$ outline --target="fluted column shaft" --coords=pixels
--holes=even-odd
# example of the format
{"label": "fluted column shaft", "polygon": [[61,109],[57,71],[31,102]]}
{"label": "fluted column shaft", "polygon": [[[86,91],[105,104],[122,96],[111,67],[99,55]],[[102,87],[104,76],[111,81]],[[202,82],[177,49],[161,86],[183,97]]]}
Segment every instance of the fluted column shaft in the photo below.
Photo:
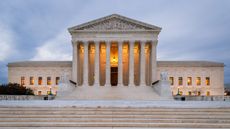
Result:
{"label": "fluted column shaft", "polygon": [[99,42],[95,42],[95,69],[94,67],[95,72],[94,85],[99,86],[100,83],[99,78],[100,80],[99,75],[100,77],[99,73],[100,75],[99,70],[99,62],[100,58],[99,55],[100,51],[99,46],[100,48],[100,42],[98,41]]}
{"label": "fluted column shaft", "polygon": [[139,68],[141,68],[140,71],[141,75],[140,73],[141,78],[139,79],[141,79],[140,82],[141,85],[146,85],[145,76],[145,64],[146,64],[145,60],[146,62],[145,57],[145,42],[143,41],[141,41],[141,62],[140,63],[141,67]]}
{"label": "fluted column shaft", "polygon": [[153,40],[155,41],[152,41],[151,47],[152,45],[151,52],[151,59],[152,63],[151,61],[152,70],[151,74],[152,78],[151,77],[152,81],[151,83],[155,82],[156,80],[157,82],[157,59],[156,55],[157,51],[156,48],[158,40]]}
{"label": "fluted column shaft", "polygon": [[118,42],[118,85],[121,85],[119,86],[123,85],[123,77],[122,74],[123,76],[122,70],[123,72],[122,65],[123,67],[122,60],[122,46],[123,42]]}
{"label": "fluted column shaft", "polygon": [[134,86],[134,45],[135,41],[130,41],[129,44],[129,86]]}
{"label": "fluted column shaft", "polygon": [[78,57],[77,59],[78,55],[78,49],[77,45],[78,47],[77,42],[72,42],[73,50],[73,57],[72,61],[73,59],[72,66],[72,80],[77,83],[77,79],[78,81],[77,76],[78,70],[77,65]]}
{"label": "fluted column shaft", "polygon": [[84,67],[83,65],[84,70],[83,75],[84,73],[84,79],[83,82],[84,80],[84,85],[87,86],[88,86],[88,42],[84,42]]}
{"label": "fluted column shaft", "polygon": [[108,40],[106,43],[106,86],[110,86],[111,84],[110,79],[111,79],[110,75],[111,77],[110,73],[111,74],[110,58],[110,52],[111,44]]}

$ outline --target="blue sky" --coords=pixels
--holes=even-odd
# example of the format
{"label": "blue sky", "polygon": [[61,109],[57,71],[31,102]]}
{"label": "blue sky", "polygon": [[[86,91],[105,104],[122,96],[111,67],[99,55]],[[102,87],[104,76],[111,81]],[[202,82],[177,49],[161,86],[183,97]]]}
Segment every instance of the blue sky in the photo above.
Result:
{"label": "blue sky", "polygon": [[67,28],[98,18],[115,13],[125,16],[151,24],[159,26],[163,28],[159,36],[158,53],[157,51],[158,60],[208,60],[221,62],[225,62],[225,83],[230,83],[230,8],[230,0],[153,0],[27,0],[14,0],[10,1],[0,1],[0,83],[7,83],[7,63],[10,62],[28,60],[71,60],[72,53],[71,44],[71,39],[69,34]]}

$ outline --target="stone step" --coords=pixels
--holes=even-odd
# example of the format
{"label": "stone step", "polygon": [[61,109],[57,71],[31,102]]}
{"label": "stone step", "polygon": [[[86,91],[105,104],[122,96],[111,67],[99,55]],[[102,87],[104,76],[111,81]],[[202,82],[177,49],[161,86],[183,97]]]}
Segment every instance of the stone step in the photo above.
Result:
{"label": "stone step", "polygon": [[15,118],[0,118],[0,122],[9,122],[10,125],[10,122],[92,122],[123,122],[130,123],[128,122],[147,123],[230,123],[230,119],[151,119],[153,118],[148,119],[144,119],[136,118],[132,119],[128,118],[115,118],[117,119],[111,118],[105,118],[101,119],[95,118],[70,118],[72,119],[66,118],[19,118],[21,119]]}
{"label": "stone step", "polygon": [[230,112],[186,112],[166,112],[168,111],[162,112],[139,112],[137,111],[133,112],[129,111],[125,112],[115,111],[46,111],[30,111],[32,110],[26,111],[20,111],[22,110],[16,111],[16,110],[14,111],[5,111],[0,112],[0,115],[8,114],[9,115],[17,115],[22,114],[27,115],[32,114],[30,115],[36,114],[40,114],[53,115],[58,114],[62,115],[63,114],[69,115],[73,114],[78,115],[91,115],[104,114],[111,115],[109,114],[123,115],[127,114],[127,115],[131,114],[136,115],[146,115],[144,114],[153,115],[230,115]]}
{"label": "stone step", "polygon": [[77,127],[81,128],[84,127],[103,128],[101,127],[116,128],[124,127],[131,128],[135,127],[142,128],[206,128],[230,128],[230,109],[226,108],[161,108],[131,107],[64,107],[50,108],[48,107],[0,107],[0,128],[8,127],[11,128],[15,127],[34,128],[43,127],[45,128],[58,127],[62,128],[73,127],[73,128]]}
{"label": "stone step", "polygon": [[[144,127],[145,128],[135,127],[48,127],[50,129],[147,129]],[[47,129],[47,127],[4,127],[0,127],[0,129]],[[151,129],[177,129],[177,128],[173,128],[167,127],[166,128],[162,127],[151,127]],[[209,128],[185,128],[188,129],[211,129]],[[221,129],[219,128],[210,128],[213,129]],[[228,128],[220,128],[223,129],[230,129]],[[184,128],[179,128],[180,129],[186,129]]]}
{"label": "stone step", "polygon": [[6,115],[0,115],[0,118],[128,118],[132,119],[137,118],[144,118],[148,119],[152,118],[161,119],[230,119],[230,115],[119,115],[115,114],[105,115],[71,115],[64,115],[66,114],[60,115],[50,115],[38,114],[32,115],[24,114],[16,115],[12,114],[10,115],[4,114]]}
{"label": "stone step", "polygon": [[168,128],[166,127],[175,128],[230,128],[230,124],[216,123],[133,123],[117,122],[119,123],[111,122],[97,122],[91,123],[87,122],[76,122],[78,123],[72,122],[32,122],[10,122],[12,123],[5,122],[1,122],[0,125],[0,127],[146,127],[150,128],[155,127]]}
{"label": "stone step", "polygon": [[126,111],[139,112],[166,112],[164,111],[171,112],[186,112],[184,111],[193,112],[230,112],[230,108],[141,108],[121,108],[91,108],[71,107],[55,107],[57,108],[52,107],[48,108],[44,107],[34,107],[29,108],[25,107],[6,107],[2,108],[1,106],[0,111],[0,112],[9,111],[118,111],[123,112],[121,111],[128,112]]}

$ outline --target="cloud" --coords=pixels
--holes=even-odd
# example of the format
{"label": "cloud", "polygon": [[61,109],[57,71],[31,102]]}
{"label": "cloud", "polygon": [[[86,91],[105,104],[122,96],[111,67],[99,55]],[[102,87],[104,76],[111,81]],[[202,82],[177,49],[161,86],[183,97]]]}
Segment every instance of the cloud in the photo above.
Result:
{"label": "cloud", "polygon": [[11,55],[12,55],[14,51],[13,48],[14,50],[13,46],[14,38],[13,34],[10,29],[6,26],[4,26],[1,22],[0,24],[0,61],[4,61],[6,59]]}
{"label": "cloud", "polygon": [[30,60],[71,60],[72,56],[71,49],[71,40],[67,38],[69,37],[68,32],[64,31],[62,31],[62,32],[58,34],[53,38],[46,41],[40,46],[36,48],[36,53],[34,57]]}

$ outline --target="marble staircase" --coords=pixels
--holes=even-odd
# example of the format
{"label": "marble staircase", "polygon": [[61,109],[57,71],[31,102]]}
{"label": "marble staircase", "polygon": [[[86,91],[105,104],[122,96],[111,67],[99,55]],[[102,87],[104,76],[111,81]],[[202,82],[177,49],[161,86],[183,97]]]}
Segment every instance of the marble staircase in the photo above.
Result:
{"label": "marble staircase", "polygon": [[54,129],[83,128],[91,128],[122,129],[126,129],[130,128],[134,129],[147,128],[161,128],[165,129],[174,128],[181,128],[185,129],[192,128],[196,129],[199,128],[226,128],[230,128],[230,108],[179,108],[165,107],[161,108],[157,107],[107,107],[77,107],[74,106],[70,107],[0,107],[0,129],[27,129],[50,128]]}

